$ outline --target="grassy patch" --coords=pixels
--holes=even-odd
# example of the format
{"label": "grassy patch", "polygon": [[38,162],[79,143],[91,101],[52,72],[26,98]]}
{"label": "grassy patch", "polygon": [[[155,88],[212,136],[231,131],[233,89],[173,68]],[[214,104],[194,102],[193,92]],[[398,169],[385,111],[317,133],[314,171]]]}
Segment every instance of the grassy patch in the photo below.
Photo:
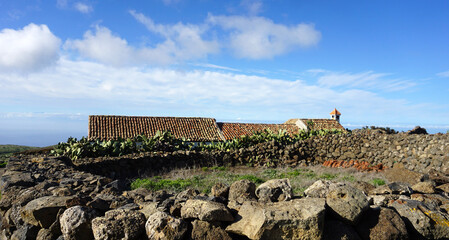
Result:
{"label": "grassy patch", "polygon": [[167,173],[163,176],[158,176],[146,179],[137,179],[131,185],[133,189],[140,187],[144,187],[153,190],[158,190],[163,189],[174,192],[179,192],[189,188],[193,188],[205,193],[209,193],[213,185],[219,182],[226,184],[229,186],[236,181],[246,179],[253,182],[257,185],[271,179],[288,178],[293,189],[294,195],[302,195],[305,190],[318,179],[323,179],[337,181],[350,181],[348,182],[360,181],[373,182],[373,178],[379,184],[383,181],[382,175],[371,173],[366,173],[356,172],[345,169],[332,169],[318,166],[295,168],[258,168],[239,166],[241,167],[213,167],[193,169],[180,169]]}
{"label": "grassy patch", "polygon": [[294,170],[286,172],[286,175],[289,177],[297,177],[301,176],[306,178],[313,179],[317,177],[317,175],[314,171],[306,169],[294,169]]}
{"label": "grassy patch", "polygon": [[383,185],[385,185],[385,180],[377,178],[374,179],[370,182],[376,187]]}
{"label": "grassy patch", "polygon": [[293,193],[296,195],[303,195],[305,190],[308,188],[306,187],[301,187],[293,189]]}
{"label": "grassy patch", "polygon": [[321,179],[329,180],[333,180],[337,178],[338,175],[337,174],[325,173],[323,174],[322,174],[318,177]]}
{"label": "grassy patch", "polygon": [[215,166],[211,168],[213,169],[211,170],[222,171],[227,171],[227,168],[223,166]]}
{"label": "grassy patch", "polygon": [[317,174],[314,172],[306,172],[302,175],[309,179],[315,179],[317,178]]}
{"label": "grassy patch", "polygon": [[15,145],[0,145],[0,168],[2,168],[6,167],[7,164],[10,157],[15,153],[30,149],[30,147],[21,146]]}
{"label": "grassy patch", "polygon": [[15,153],[23,151],[32,149],[36,149],[37,147],[22,146],[18,145],[0,145],[0,155],[3,154]]}
{"label": "grassy patch", "polygon": [[28,150],[34,149],[38,149],[37,147],[33,147],[16,145],[0,145],[0,168],[4,168],[6,166],[9,159],[12,156],[16,153],[22,152]]}
{"label": "grassy patch", "polygon": [[159,190],[164,189],[176,191],[181,191],[185,189],[193,184],[192,180],[188,179],[178,179],[174,180],[166,179],[137,179],[131,183],[131,187],[132,189],[136,189],[141,187],[156,191]]}
{"label": "grassy patch", "polygon": [[247,175],[243,175],[239,177],[238,176],[238,180],[245,180],[245,179],[257,184],[261,184],[261,183],[265,182],[262,178],[249,174]]}
{"label": "grassy patch", "polygon": [[278,171],[275,169],[267,169],[263,171],[262,174],[267,177],[270,178],[277,178],[278,176]]}
{"label": "grassy patch", "polygon": [[201,168],[203,172],[214,171],[226,171],[227,169],[226,167],[222,166],[214,166],[212,167],[203,167]]}
{"label": "grassy patch", "polygon": [[353,182],[356,180],[354,176],[350,175],[346,175],[341,178],[342,181]]}

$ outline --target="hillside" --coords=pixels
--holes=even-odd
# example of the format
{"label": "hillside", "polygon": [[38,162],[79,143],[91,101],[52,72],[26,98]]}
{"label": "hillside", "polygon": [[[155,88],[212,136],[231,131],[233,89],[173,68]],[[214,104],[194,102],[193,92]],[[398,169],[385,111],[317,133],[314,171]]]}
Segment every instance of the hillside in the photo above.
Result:
{"label": "hillside", "polygon": [[0,167],[7,163],[6,162],[9,158],[11,156],[15,153],[33,149],[37,149],[37,147],[24,146],[16,145],[12,145],[9,144],[5,145],[0,145]]}

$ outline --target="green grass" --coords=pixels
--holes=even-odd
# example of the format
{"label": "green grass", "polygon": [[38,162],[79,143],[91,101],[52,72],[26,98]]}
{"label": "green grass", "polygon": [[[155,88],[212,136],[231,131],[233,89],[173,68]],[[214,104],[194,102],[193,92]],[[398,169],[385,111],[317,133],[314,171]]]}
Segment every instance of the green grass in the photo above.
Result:
{"label": "green grass", "polygon": [[376,178],[372,180],[371,183],[372,184],[376,187],[383,185],[385,185],[385,180],[377,178]]}
{"label": "green grass", "polygon": [[319,176],[320,179],[328,180],[332,180],[336,179],[338,175],[337,174],[325,173]]}
{"label": "green grass", "polygon": [[286,173],[287,177],[303,177],[311,179],[313,179],[317,178],[317,174],[314,172],[308,169],[294,169],[294,170],[287,172]]}
{"label": "green grass", "polygon": [[143,187],[153,190],[158,190],[163,189],[174,192],[179,192],[188,188],[192,188],[208,194],[213,185],[219,182],[226,184],[230,186],[233,182],[244,179],[254,182],[257,186],[266,181],[273,179],[287,178],[289,179],[295,195],[299,195],[303,194],[304,190],[319,179],[337,181],[344,181],[348,182],[363,181],[368,182],[374,185],[385,184],[385,180],[383,180],[381,175],[373,173],[368,173],[356,172],[355,170],[327,168],[318,166],[312,167],[284,168],[271,168],[235,167],[211,167],[195,169],[180,169],[167,173],[163,176],[158,176],[146,179],[136,179],[131,185],[132,189]]}
{"label": "green grass", "polygon": [[259,177],[253,175],[247,174],[248,175],[243,175],[239,177],[238,176],[238,180],[245,180],[245,179],[255,183],[257,184],[261,184],[261,183],[265,182],[265,180]]}
{"label": "green grass", "polygon": [[263,171],[262,174],[267,177],[270,178],[277,178],[279,175],[277,170],[275,169],[267,169]]}
{"label": "green grass", "polygon": [[190,179],[178,179],[174,180],[166,179],[159,179],[155,178],[153,179],[137,179],[131,183],[131,188],[134,189],[141,188],[139,187],[145,188],[156,191],[159,190],[163,189],[177,191],[181,191],[192,185],[193,185],[193,181]]}
{"label": "green grass", "polygon": [[341,178],[343,181],[351,182],[354,182],[356,180],[354,176],[350,175],[346,175]]}
{"label": "green grass", "polygon": [[203,172],[214,171],[226,171],[227,169],[226,167],[222,166],[214,166],[212,167],[203,167],[201,168]]}
{"label": "green grass", "polygon": [[227,168],[223,166],[215,166],[210,169],[214,170],[223,171],[227,171]]}

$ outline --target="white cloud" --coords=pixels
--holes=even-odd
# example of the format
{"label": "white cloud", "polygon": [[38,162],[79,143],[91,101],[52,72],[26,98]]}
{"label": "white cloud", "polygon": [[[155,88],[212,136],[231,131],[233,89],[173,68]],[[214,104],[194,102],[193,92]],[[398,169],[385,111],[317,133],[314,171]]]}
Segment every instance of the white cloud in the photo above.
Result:
{"label": "white cloud", "polygon": [[318,83],[323,86],[331,88],[336,87],[357,88],[361,88],[378,89],[388,91],[396,91],[406,89],[417,85],[413,82],[408,80],[403,80],[399,79],[389,78],[391,74],[385,73],[375,73],[372,71],[363,72],[359,73],[347,73],[333,72],[319,69],[317,69],[307,71],[315,75],[322,74],[318,79]]}
{"label": "white cloud", "polygon": [[80,2],[76,2],[74,5],[75,9],[80,12],[84,14],[85,14],[89,13],[93,11],[93,7],[84,3]]}
{"label": "white cloud", "polygon": [[[170,64],[188,60],[205,58],[212,54],[218,54],[223,47],[231,48],[238,57],[256,59],[271,58],[278,55],[284,54],[298,47],[307,47],[317,44],[321,37],[320,32],[314,29],[312,24],[300,24],[289,26],[274,23],[270,20],[262,17],[214,16],[210,15],[203,24],[185,24],[181,22],[174,24],[157,24],[150,18],[131,9],[129,12],[137,21],[141,23],[152,33],[162,37],[162,41],[156,42],[139,47],[130,46],[126,40],[115,34],[105,27],[97,26],[95,31],[87,31],[82,39],[72,39],[67,41],[65,45],[66,49],[77,49],[83,56],[116,66],[134,64]],[[223,38],[219,41],[215,30],[211,26],[220,26],[223,30]]]}
{"label": "white cloud", "polygon": [[305,72],[313,74],[318,74],[328,72],[327,70],[323,69],[310,69]]}
{"label": "white cloud", "polygon": [[445,71],[447,72],[442,72],[437,74],[437,76],[442,77],[449,77],[449,71]]}
{"label": "white cloud", "polygon": [[217,65],[213,64],[205,63],[198,63],[196,64],[192,64],[195,66],[209,68],[224,70],[236,72],[241,72],[241,70],[237,69],[224,66]]}
{"label": "white cloud", "polygon": [[47,67],[56,61],[59,56],[58,54],[61,41],[52,33],[46,25],[37,25],[32,23],[19,30],[9,29],[3,29],[0,33],[0,70],[24,72],[22,71],[35,71]]}
{"label": "white cloud", "polygon": [[202,39],[207,29],[206,25],[183,24],[182,22],[172,25],[155,24],[153,20],[140,13],[131,10],[130,13],[136,20],[145,25],[150,32],[156,33],[164,37],[165,41],[156,47],[167,52],[167,54],[172,55],[174,58],[183,60],[190,59],[201,58],[205,57],[209,54],[217,53],[219,50],[219,45],[217,41],[213,40],[208,40]]}
{"label": "white cloud", "polygon": [[208,22],[217,25],[230,32],[229,41],[229,46],[238,57],[254,59],[262,59],[271,58],[278,55],[284,54],[298,47],[308,47],[316,45],[321,40],[321,33],[315,29],[314,25],[302,23],[292,26],[288,26],[274,23],[272,20],[262,17],[223,16],[217,16],[209,15]]}
{"label": "white cloud", "polygon": [[66,8],[68,4],[68,0],[57,0],[57,7],[62,8]]}
{"label": "white cloud", "polygon": [[96,26],[95,33],[89,30],[84,35],[83,40],[67,40],[64,46],[67,49],[77,49],[82,56],[93,59],[116,66],[128,63],[132,60],[134,49],[128,46],[127,40],[122,39],[118,36],[113,35],[109,29],[101,26]]}
{"label": "white cloud", "polygon": [[262,13],[263,4],[261,0],[242,0],[240,4],[242,6],[248,10],[248,14],[252,16],[258,15],[261,11]]}
{"label": "white cloud", "polygon": [[141,14],[131,11],[130,13],[140,22],[144,24],[150,31],[159,34],[165,38],[164,42],[159,43],[152,47],[148,46],[137,48],[129,45],[126,40],[112,33],[108,28],[96,25],[95,32],[89,30],[84,34],[83,39],[67,40],[64,46],[67,49],[76,49],[82,56],[115,66],[119,66],[135,64],[152,64],[161,65],[174,63],[186,60],[204,58],[208,55],[219,51],[219,46],[217,42],[212,40],[210,41],[204,40],[201,36],[204,31],[204,29],[196,25],[185,25],[181,23],[173,25],[166,25],[156,24],[150,19]]}
{"label": "white cloud", "polygon": [[[56,67],[24,76],[19,76],[11,74],[0,74],[0,82],[4,83],[0,91],[0,102],[9,102],[12,95],[25,104],[34,103],[36,99],[46,99],[54,105],[73,106],[82,109],[113,109],[113,114],[121,114],[135,109],[142,114],[151,114],[159,111],[166,115],[175,112],[179,113],[183,111],[190,115],[201,115],[225,118],[241,117],[245,119],[261,119],[269,117],[276,120],[287,119],[293,117],[328,117],[327,113],[335,106],[348,117],[359,118],[366,118],[367,114],[374,119],[391,112],[398,114],[408,114],[416,112],[406,101],[398,99],[386,99],[372,92],[352,89],[341,91],[337,91],[324,86],[308,84],[302,80],[291,81],[248,75],[196,70],[190,71],[179,71],[170,69],[125,67],[119,69],[101,64],[82,61],[72,61],[61,57]],[[142,109],[147,112],[142,113]]]}

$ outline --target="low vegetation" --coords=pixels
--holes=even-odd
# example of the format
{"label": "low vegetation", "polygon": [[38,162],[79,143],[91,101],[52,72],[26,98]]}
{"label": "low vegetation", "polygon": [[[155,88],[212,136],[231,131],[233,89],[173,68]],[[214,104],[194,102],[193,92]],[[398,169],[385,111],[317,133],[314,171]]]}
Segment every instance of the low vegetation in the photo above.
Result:
{"label": "low vegetation", "polygon": [[94,141],[90,141],[84,137],[80,140],[73,138],[69,138],[67,142],[60,142],[51,153],[56,156],[65,156],[75,160],[79,158],[89,157],[112,156],[119,156],[132,153],[155,151],[197,150],[198,151],[210,151],[214,150],[227,151],[231,149],[236,149],[249,147],[261,143],[275,141],[281,144],[290,144],[315,136],[323,136],[329,134],[339,134],[345,131],[336,130],[317,130],[301,131],[297,134],[291,135],[284,130],[277,133],[267,130],[261,132],[257,132],[253,135],[249,136],[242,136],[226,142],[214,142],[210,143],[202,142],[195,144],[186,139],[176,139],[171,133],[166,131],[162,132],[158,131],[154,136],[150,137],[142,135],[133,138],[102,141],[98,140]]}
{"label": "low vegetation", "polygon": [[384,179],[376,178],[374,179],[372,179],[371,184],[372,184],[376,187],[383,185],[385,185],[385,181]]}
{"label": "low vegetation", "polygon": [[385,184],[383,176],[376,173],[364,173],[349,169],[336,169],[319,166],[296,168],[254,168],[241,166],[232,168],[226,167],[216,167],[196,169],[183,169],[170,172],[163,176],[157,176],[149,178],[140,179],[135,179],[131,184],[132,190],[141,187],[155,191],[161,189],[173,192],[179,192],[191,188],[199,190],[200,192],[209,193],[213,185],[219,182],[229,185],[238,180],[246,179],[253,182],[257,185],[271,179],[288,178],[290,181],[295,194],[300,195],[314,182],[320,179],[347,182],[365,181],[377,186]]}
{"label": "low vegetation", "polygon": [[5,167],[10,157],[14,155],[16,153],[33,149],[36,149],[36,147],[32,147],[16,145],[0,145],[0,168],[1,168]]}
{"label": "low vegetation", "polygon": [[80,158],[87,157],[114,156],[120,156],[132,153],[154,151],[173,151],[188,148],[188,144],[185,139],[177,139],[169,132],[162,132],[158,131],[154,136],[148,137],[144,135],[140,135],[136,137],[127,139],[122,139],[103,141],[98,140],[94,141],[90,141],[84,137],[79,141],[75,138],[70,138],[65,142],[61,142],[49,153],[56,156],[66,156],[73,160]]}

